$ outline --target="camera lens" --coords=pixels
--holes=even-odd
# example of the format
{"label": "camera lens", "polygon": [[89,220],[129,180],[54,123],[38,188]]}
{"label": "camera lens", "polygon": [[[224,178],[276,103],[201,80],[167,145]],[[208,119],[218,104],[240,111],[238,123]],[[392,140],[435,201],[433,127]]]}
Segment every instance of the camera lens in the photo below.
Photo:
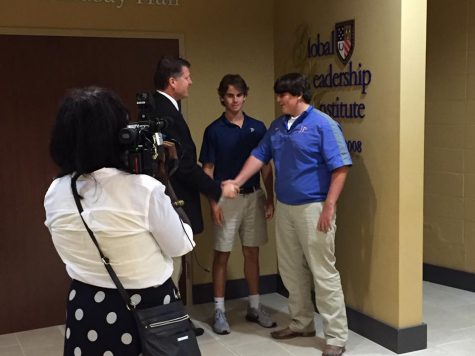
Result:
{"label": "camera lens", "polygon": [[128,127],[121,129],[119,133],[119,142],[123,144],[129,145],[135,142],[136,136],[136,130]]}

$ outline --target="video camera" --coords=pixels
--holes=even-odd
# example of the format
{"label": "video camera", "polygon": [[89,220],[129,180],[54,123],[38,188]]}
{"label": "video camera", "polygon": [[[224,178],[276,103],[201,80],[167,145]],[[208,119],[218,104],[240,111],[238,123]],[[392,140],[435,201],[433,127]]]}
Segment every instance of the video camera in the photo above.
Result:
{"label": "video camera", "polygon": [[163,145],[163,139],[162,130],[167,128],[172,123],[172,119],[168,117],[157,117],[154,113],[153,107],[150,101],[150,94],[146,92],[136,94],[136,100],[139,111],[138,117],[138,121],[122,129],[119,133],[119,140],[126,148],[124,160],[127,168],[131,173],[138,174],[146,174],[152,176],[156,175],[159,163],[159,159],[165,160],[165,151]]}

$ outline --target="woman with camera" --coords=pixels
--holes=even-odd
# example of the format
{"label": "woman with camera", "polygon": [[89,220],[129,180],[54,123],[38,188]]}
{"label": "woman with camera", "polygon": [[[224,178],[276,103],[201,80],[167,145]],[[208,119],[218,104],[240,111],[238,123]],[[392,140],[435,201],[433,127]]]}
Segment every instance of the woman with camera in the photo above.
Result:
{"label": "woman with camera", "polygon": [[[179,293],[170,278],[173,268],[172,257],[180,256],[192,250],[195,244],[190,226],[182,222],[165,193],[165,186],[151,176],[130,174],[126,171],[123,160],[124,148],[119,142],[119,131],[128,125],[127,111],[118,96],[107,90],[95,87],[71,90],[61,104],[54,124],[50,146],[51,157],[59,167],[59,174],[49,188],[45,197],[46,225],[50,230],[55,248],[66,266],[67,272],[72,279],[71,287],[68,295],[64,354],[95,356],[139,355],[141,351],[140,340],[132,313],[127,308],[103,263],[96,247],[86,229],[85,224],[91,229],[104,255],[110,259],[110,263],[137,309],[147,308],[179,300]],[[71,188],[76,187],[83,210],[80,216]]]}

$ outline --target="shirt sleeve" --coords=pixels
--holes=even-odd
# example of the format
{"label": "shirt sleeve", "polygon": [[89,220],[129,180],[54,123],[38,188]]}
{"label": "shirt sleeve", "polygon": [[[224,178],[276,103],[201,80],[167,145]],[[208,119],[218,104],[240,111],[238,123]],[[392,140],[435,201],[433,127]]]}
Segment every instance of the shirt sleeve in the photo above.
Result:
{"label": "shirt sleeve", "polygon": [[164,191],[164,186],[158,186],[151,192],[148,216],[149,224],[149,228],[151,233],[164,253],[171,257],[181,256],[192,250],[195,245],[193,238],[193,233],[191,227],[180,219],[177,213],[174,209],[169,198]]}
{"label": "shirt sleeve", "polygon": [[215,146],[213,142],[212,137],[209,126],[205,131],[203,136],[203,140],[200,152],[199,161],[204,164],[205,163],[215,163]]}
{"label": "shirt sleeve", "polygon": [[271,140],[272,124],[271,127],[267,131],[264,136],[261,140],[256,148],[252,150],[251,155],[255,157],[257,159],[265,163],[266,164],[269,162],[272,157],[272,149]]}
{"label": "shirt sleeve", "polygon": [[259,122],[260,126],[258,128],[259,139],[261,140],[265,135],[267,131],[267,129],[264,123],[260,121]]}
{"label": "shirt sleeve", "polygon": [[329,119],[327,123],[320,128],[321,132],[322,146],[322,154],[329,171],[332,171],[343,166],[352,166],[352,161],[340,125],[332,119]]}

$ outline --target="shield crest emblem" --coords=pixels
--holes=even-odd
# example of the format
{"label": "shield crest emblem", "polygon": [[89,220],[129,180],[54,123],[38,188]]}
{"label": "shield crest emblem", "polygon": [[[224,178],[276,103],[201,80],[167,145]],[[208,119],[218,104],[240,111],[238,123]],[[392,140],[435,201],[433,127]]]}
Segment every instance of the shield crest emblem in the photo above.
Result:
{"label": "shield crest emblem", "polygon": [[355,19],[341,22],[335,24],[336,44],[336,52],[338,57],[343,64],[346,65],[352,56],[355,45]]}

